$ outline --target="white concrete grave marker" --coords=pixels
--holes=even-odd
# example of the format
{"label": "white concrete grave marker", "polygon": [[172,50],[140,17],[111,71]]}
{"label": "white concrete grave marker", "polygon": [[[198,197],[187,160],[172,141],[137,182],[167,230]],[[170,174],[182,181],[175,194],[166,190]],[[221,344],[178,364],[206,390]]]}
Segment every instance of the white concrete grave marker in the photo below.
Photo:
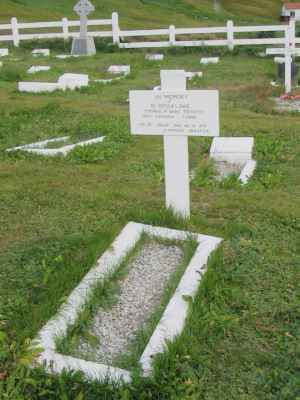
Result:
{"label": "white concrete grave marker", "polygon": [[219,63],[219,57],[208,57],[206,58],[201,58],[200,63],[203,64],[215,64]]}
{"label": "white concrete grave marker", "polygon": [[92,37],[88,37],[88,15],[95,11],[95,8],[89,0],[81,0],[74,6],[74,11],[79,15],[80,19],[80,33],[79,38],[74,38],[72,46],[72,55],[92,55],[96,53],[96,50],[94,40]]}
{"label": "white concrete grave marker", "polygon": [[31,66],[27,71],[28,74],[35,74],[35,73],[48,71],[52,68],[49,66]]}
{"label": "white concrete grave marker", "polygon": [[46,57],[50,56],[50,50],[48,49],[36,49],[32,51],[33,56],[37,57],[38,56],[46,56]]}
{"label": "white concrete grave marker", "polygon": [[294,48],[290,46],[283,48],[269,48],[266,50],[266,54],[269,55],[284,55],[285,63],[285,91],[286,93],[290,93],[292,88],[292,58],[298,56],[300,56],[300,48]]}
{"label": "white concrete grave marker", "polygon": [[188,149],[188,136],[219,136],[219,95],[217,90],[186,90],[186,74],[184,70],[162,70],[161,75],[161,91],[130,91],[130,109],[131,133],[135,135],[164,135],[164,141],[166,207],[171,209],[177,214],[185,218],[190,216],[189,158]]}
{"label": "white concrete grave marker", "polygon": [[9,55],[9,51],[8,48],[1,48],[0,51],[0,57],[8,56]]}

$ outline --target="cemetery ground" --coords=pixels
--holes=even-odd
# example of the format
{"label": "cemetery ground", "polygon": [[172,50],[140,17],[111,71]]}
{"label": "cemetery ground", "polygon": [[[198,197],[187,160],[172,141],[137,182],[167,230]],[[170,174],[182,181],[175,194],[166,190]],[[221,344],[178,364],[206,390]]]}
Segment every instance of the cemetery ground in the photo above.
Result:
{"label": "cemetery ground", "polygon": [[[143,51],[101,52],[93,58],[60,60],[53,57],[32,58],[29,50],[22,47],[18,50],[13,49],[0,70],[0,233],[0,399],[165,399],[292,400],[300,397],[299,267],[300,227],[300,122],[298,113],[277,113],[271,99],[281,94],[280,88],[271,87],[270,82],[274,77],[275,67],[272,59],[260,58],[245,50],[232,54],[221,52],[220,64],[199,66],[200,54],[204,56],[209,52],[194,50],[168,50],[163,62],[148,62]],[[136,370],[132,383],[119,387],[94,382],[88,383],[79,375],[48,376],[43,371],[28,368],[32,360],[30,341],[55,312],[129,220],[223,237],[223,245],[212,258],[196,299],[193,303],[184,332],[170,347],[168,352],[157,358],[153,378],[141,378]],[[189,221],[179,221],[164,209],[163,150],[162,137],[130,137],[128,122],[128,92],[132,89],[151,89],[160,83],[159,69],[181,69],[188,71],[203,70],[205,76],[188,82],[189,89],[220,89],[221,136],[255,136],[255,156],[258,166],[253,179],[242,187],[234,176],[217,183],[208,155],[211,139],[199,138],[190,139],[191,168],[196,172],[192,184],[192,215]],[[132,74],[122,80],[106,85],[91,82],[90,86],[81,90],[34,95],[17,93],[17,80],[55,81],[64,72],[88,73],[91,79],[107,78],[106,69],[113,64],[131,64]],[[105,135],[105,142],[92,146],[75,150],[66,157],[47,158],[23,153],[5,153],[6,148],[65,135],[82,139]],[[50,65],[52,70],[28,76],[25,71],[32,65]],[[137,348],[137,354],[149,337],[149,331]],[[104,300],[111,295],[111,286],[104,289]],[[54,48],[52,54],[63,54],[63,50]]]}

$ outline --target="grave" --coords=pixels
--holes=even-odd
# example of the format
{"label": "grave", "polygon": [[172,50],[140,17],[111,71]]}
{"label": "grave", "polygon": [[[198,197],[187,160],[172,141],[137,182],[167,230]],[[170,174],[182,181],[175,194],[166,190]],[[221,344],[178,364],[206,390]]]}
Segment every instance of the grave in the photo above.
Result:
{"label": "grave", "polygon": [[64,59],[75,58],[79,57],[79,55],[56,55],[55,57],[58,59]]}
{"label": "grave", "polygon": [[101,143],[105,138],[105,136],[101,136],[96,138],[78,142],[73,144],[70,144],[55,148],[50,148],[46,146],[58,142],[67,142],[70,138],[70,136],[65,136],[63,137],[55,138],[37,142],[30,144],[16,147],[5,150],[8,152],[23,151],[35,154],[46,156],[56,156],[60,155],[65,156],[71,152],[74,148]]}
{"label": "grave", "polygon": [[130,65],[113,65],[109,67],[107,71],[108,73],[116,75],[116,74],[120,74],[129,75],[131,71],[131,69]]}
{"label": "grave", "polygon": [[197,77],[200,78],[204,77],[203,76],[203,72],[199,71],[197,72],[186,72],[186,78],[189,80],[191,80]]}
{"label": "grave", "polygon": [[48,49],[36,49],[32,51],[33,56],[37,57],[38,56],[50,56],[50,50]]}
{"label": "grave", "polygon": [[[161,241],[162,240],[184,242],[192,236],[196,244],[196,249],[194,255],[185,270],[175,292],[166,307],[161,318],[145,348],[140,359],[140,363],[144,376],[151,375],[153,366],[153,360],[156,355],[165,351],[168,343],[172,341],[182,333],[189,310],[190,302],[186,299],[192,299],[196,294],[206,269],[209,257],[218,247],[222,241],[220,238],[153,226],[130,222],[125,227],[113,243],[73,291],[55,316],[41,329],[33,343],[38,348],[43,349],[35,363],[45,366],[49,373],[61,373],[65,371],[82,372],[88,380],[110,381],[119,383],[132,381],[130,371],[118,368],[109,363],[90,361],[74,356],[60,354],[57,348],[57,340],[66,337],[69,328],[75,325],[84,307],[92,296],[96,287],[113,275],[129,253],[140,241],[144,234]],[[123,335],[115,329],[112,331],[108,330],[109,337],[113,337],[117,334]],[[140,285],[147,285],[151,283],[151,279],[145,279]],[[135,296],[130,294],[129,304],[135,301]],[[129,317],[134,320],[137,315],[133,314]],[[151,256],[150,261],[155,262],[155,257]],[[119,323],[117,318],[113,323]]]}
{"label": "grave", "polygon": [[88,37],[88,15],[95,11],[95,8],[89,0],[80,0],[73,9],[80,17],[80,33],[79,38],[75,38],[73,39],[71,55],[83,55],[90,56],[96,54],[96,49],[93,37]]}
{"label": "grave", "polygon": [[145,59],[149,61],[160,61],[164,60],[164,54],[146,54]]}
{"label": "grave", "polygon": [[[281,64],[279,64],[279,72],[280,76],[284,75],[285,87],[285,91],[286,93],[290,93],[292,89],[292,81],[293,75],[296,75],[296,69],[293,62],[293,57],[300,56],[300,49],[298,48],[294,48],[290,46],[288,46],[284,48],[268,48],[266,51],[266,55],[273,55],[282,54],[284,55],[284,59],[285,61],[284,66]],[[297,73],[298,75],[298,70]]]}
{"label": "grave", "polygon": [[0,51],[0,57],[8,56],[9,54],[9,49],[7,48],[1,48]]}
{"label": "grave", "polygon": [[61,86],[57,83],[41,82],[19,82],[18,85],[18,89],[20,92],[37,93],[53,92],[57,90],[61,90]]}
{"label": "grave", "polygon": [[219,137],[213,139],[210,151],[210,158],[214,160],[220,179],[225,178],[234,173],[239,175],[239,179],[242,184],[246,184],[252,176],[256,167],[256,161],[254,161],[252,157],[254,146],[254,138],[250,137]]}
{"label": "grave", "polygon": [[85,74],[75,74],[67,73],[65,74],[64,74],[59,78],[58,83],[62,89],[63,90],[68,90],[66,89],[73,90],[83,87],[87,87],[89,84],[89,76]]}
{"label": "grave", "polygon": [[201,64],[215,64],[219,63],[219,57],[208,57],[206,58],[201,58],[200,63]]}
{"label": "grave", "polygon": [[175,214],[184,218],[190,218],[190,204],[188,136],[219,136],[219,93],[215,90],[186,90],[186,74],[184,70],[163,71],[161,73],[161,91],[130,91],[130,111],[131,133],[135,135],[163,135],[164,141],[166,207],[171,209]]}
{"label": "grave", "polygon": [[48,71],[52,68],[49,66],[31,66],[27,71],[27,73],[31,74],[35,74],[35,73]]}
{"label": "grave", "polygon": [[89,84],[89,79],[88,75],[82,74],[71,74],[67,73],[60,76],[57,83],[39,82],[19,82],[18,87],[19,92],[39,93],[48,92],[52,92],[56,90],[74,90],[83,87],[87,87]]}

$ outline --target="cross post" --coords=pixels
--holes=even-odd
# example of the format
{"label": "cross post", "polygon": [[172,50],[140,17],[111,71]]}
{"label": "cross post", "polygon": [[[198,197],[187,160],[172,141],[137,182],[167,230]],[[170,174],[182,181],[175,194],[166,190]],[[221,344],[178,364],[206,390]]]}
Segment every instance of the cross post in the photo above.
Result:
{"label": "cross post", "polygon": [[139,90],[130,92],[130,111],[131,133],[137,135],[163,135],[164,145],[165,185],[166,208],[171,209],[176,215],[186,219],[190,217],[190,186],[188,136],[219,136],[219,101],[218,90],[186,90],[186,74],[184,70],[162,70],[161,75],[161,91],[145,91]]}
{"label": "cross post", "polygon": [[293,57],[295,57],[300,56],[300,48],[294,48],[290,46],[288,46],[284,48],[270,48],[266,50],[266,54],[269,55],[284,55],[285,61],[285,91],[286,93],[290,93],[292,89],[292,63]]}

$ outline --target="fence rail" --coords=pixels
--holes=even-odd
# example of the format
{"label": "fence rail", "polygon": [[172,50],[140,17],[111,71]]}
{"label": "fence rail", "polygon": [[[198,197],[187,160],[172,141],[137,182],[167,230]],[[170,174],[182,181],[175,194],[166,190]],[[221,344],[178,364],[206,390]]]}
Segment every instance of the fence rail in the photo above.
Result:
{"label": "fence rail", "polygon": [[[124,49],[137,48],[158,48],[176,46],[182,47],[203,46],[226,46],[232,51],[235,46],[250,45],[279,45],[296,47],[294,46],[300,42],[300,38],[296,37],[295,20],[291,19],[288,25],[237,26],[231,21],[227,21],[226,26],[219,27],[176,28],[173,24],[169,28],[161,29],[121,30],[119,26],[119,18],[118,13],[114,12],[111,19],[88,20],[89,27],[104,26],[108,26],[112,28],[108,30],[101,30],[93,29],[88,34],[94,37],[112,38],[113,43]],[[0,42],[5,41],[12,41],[15,46],[19,46],[20,42],[24,40],[45,39],[57,39],[61,38],[65,40],[79,36],[79,30],[70,30],[70,28],[80,27],[80,21],[64,18],[60,21],[48,22],[34,22],[28,23],[18,22],[17,18],[12,18],[10,24],[0,24],[0,36]],[[281,34],[281,37],[272,37],[242,38],[237,36],[237,34],[256,33],[266,33],[274,32]],[[218,35],[223,34],[225,38],[213,38],[193,39],[187,40],[186,36],[190,35]],[[152,41],[130,41],[125,42],[125,38],[139,38],[145,39],[147,37],[158,37],[162,40]],[[46,33],[41,31],[46,28],[57,28],[61,31]],[[23,33],[27,29],[36,29],[40,32],[32,33]],[[179,36],[185,36],[183,39]],[[162,39],[165,35],[166,39]]]}

